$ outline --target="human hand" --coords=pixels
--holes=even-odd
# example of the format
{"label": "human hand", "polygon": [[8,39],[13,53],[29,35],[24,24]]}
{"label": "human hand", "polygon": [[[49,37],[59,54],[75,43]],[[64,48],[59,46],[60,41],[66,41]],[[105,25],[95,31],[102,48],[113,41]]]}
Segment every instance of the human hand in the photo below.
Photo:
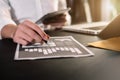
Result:
{"label": "human hand", "polygon": [[57,15],[57,16],[46,19],[43,21],[43,24],[47,25],[51,25],[52,27],[60,29],[61,28],[64,26],[67,20],[66,19],[66,14],[59,14],[61,15]]}
{"label": "human hand", "polygon": [[14,42],[24,45],[26,45],[30,43],[37,42],[43,43],[43,39],[46,40],[50,39],[49,38],[49,36],[38,26],[32,22],[27,20],[23,21],[25,22],[20,23],[12,36]]}

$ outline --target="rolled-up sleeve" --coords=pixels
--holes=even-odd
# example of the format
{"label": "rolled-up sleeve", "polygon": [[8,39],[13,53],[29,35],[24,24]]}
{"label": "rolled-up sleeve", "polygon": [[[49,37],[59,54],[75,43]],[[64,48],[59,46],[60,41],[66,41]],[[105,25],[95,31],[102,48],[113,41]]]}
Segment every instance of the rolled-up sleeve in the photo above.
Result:
{"label": "rolled-up sleeve", "polygon": [[10,12],[10,8],[8,4],[7,0],[0,0],[0,39],[2,39],[1,36],[1,30],[5,25],[10,24],[15,24],[16,26],[16,23],[12,20]]}

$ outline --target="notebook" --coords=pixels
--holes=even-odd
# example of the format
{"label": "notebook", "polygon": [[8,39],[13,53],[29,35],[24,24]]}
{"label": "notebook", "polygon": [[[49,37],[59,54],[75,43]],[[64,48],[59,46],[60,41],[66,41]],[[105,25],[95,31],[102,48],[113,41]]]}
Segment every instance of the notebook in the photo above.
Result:
{"label": "notebook", "polygon": [[71,31],[76,32],[88,34],[97,35],[102,38],[105,39],[109,38],[114,37],[120,36],[120,14],[117,16],[109,22],[95,22],[82,24],[76,25],[67,26],[63,27],[63,30],[67,31]]}

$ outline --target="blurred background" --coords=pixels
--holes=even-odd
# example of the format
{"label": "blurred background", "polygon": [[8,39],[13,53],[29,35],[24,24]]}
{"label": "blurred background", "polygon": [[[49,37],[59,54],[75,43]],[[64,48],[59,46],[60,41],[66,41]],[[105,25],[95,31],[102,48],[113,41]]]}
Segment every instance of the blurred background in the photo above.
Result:
{"label": "blurred background", "polygon": [[71,7],[70,15],[72,16],[72,24],[74,24],[86,22],[93,22],[104,21],[108,21],[115,17],[115,16],[119,14],[120,10],[120,0],[67,0],[67,6],[70,7]]}

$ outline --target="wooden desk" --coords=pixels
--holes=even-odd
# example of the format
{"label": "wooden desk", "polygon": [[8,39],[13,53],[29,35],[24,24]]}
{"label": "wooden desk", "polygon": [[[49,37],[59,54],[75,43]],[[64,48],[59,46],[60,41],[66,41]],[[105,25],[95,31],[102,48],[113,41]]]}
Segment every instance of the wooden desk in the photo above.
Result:
{"label": "wooden desk", "polygon": [[[107,50],[89,47],[86,47],[91,50],[95,55],[94,57],[76,58],[64,58],[48,59],[25,61],[15,61],[14,58],[16,46],[16,44],[11,41],[13,40],[9,40],[5,39],[0,41],[0,66],[1,80],[9,80],[7,79],[14,80],[120,80],[120,52],[111,51]],[[72,36],[84,45],[86,46],[88,42],[91,42],[99,40],[100,39],[96,36],[87,35],[75,33],[66,32],[62,31],[55,31],[51,32],[46,32],[48,33],[52,36]]]}

